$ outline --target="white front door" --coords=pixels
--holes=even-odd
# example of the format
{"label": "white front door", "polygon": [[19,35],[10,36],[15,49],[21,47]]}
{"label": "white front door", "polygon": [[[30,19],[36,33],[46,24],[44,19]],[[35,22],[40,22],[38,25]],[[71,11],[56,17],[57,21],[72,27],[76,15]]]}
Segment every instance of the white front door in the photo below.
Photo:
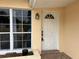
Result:
{"label": "white front door", "polygon": [[54,19],[47,19],[44,17],[48,14],[51,14],[48,12],[44,12],[43,15],[43,25],[42,23],[43,31],[43,37],[42,46],[42,50],[50,50],[59,49],[59,43],[58,45],[59,37],[58,38],[59,35],[59,19],[58,15],[54,12],[51,12],[51,13],[54,17]]}

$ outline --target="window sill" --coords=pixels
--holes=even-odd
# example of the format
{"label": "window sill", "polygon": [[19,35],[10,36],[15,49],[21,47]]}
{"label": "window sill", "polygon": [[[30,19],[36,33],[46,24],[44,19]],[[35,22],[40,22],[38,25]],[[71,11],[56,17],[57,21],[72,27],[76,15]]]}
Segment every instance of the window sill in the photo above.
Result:
{"label": "window sill", "polygon": [[[8,53],[13,53],[14,52],[18,53],[22,53],[22,50],[24,49],[16,49],[12,50],[6,49],[8,50],[0,50],[0,55],[4,55]],[[32,51],[32,49],[30,48],[28,48],[28,51]]]}
{"label": "window sill", "polygon": [[15,57],[5,58],[0,58],[3,59],[38,59],[36,58],[41,59],[41,57],[38,51],[37,50],[33,50],[34,55],[26,56]]}

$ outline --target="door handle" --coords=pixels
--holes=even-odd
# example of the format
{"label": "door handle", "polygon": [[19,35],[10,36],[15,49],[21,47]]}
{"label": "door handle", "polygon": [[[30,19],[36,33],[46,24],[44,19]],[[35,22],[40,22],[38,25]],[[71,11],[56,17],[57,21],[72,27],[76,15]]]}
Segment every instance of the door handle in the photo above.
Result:
{"label": "door handle", "polygon": [[43,29],[41,32],[41,41],[44,41],[43,36]]}

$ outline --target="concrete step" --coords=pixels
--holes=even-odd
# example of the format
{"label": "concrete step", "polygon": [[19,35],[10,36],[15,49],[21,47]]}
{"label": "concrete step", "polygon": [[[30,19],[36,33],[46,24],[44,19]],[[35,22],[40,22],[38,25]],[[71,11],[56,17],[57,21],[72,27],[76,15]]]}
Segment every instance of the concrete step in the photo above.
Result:
{"label": "concrete step", "polygon": [[68,55],[64,53],[59,51],[60,50],[45,50],[47,51],[42,51],[41,58],[42,59],[72,59],[72,58],[68,56]]}

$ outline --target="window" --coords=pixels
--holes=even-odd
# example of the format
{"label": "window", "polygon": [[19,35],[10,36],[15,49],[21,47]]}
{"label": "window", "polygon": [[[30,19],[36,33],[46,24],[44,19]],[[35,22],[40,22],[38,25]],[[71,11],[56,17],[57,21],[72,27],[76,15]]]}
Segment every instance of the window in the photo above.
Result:
{"label": "window", "polygon": [[31,11],[21,10],[13,10],[13,30],[14,44],[14,49],[21,48],[30,48],[31,46]]}
{"label": "window", "polygon": [[[5,49],[10,49],[10,20],[9,17],[10,19],[9,10],[8,9],[0,9],[0,50]],[[5,47],[5,45],[6,45],[6,46]]]}
{"label": "window", "polygon": [[54,19],[54,16],[51,14],[47,14],[45,17],[45,19]]}
{"label": "window", "polygon": [[7,49],[11,50],[18,49],[31,48],[31,11],[30,10],[26,10],[12,9],[0,9],[0,50],[4,50]]}

